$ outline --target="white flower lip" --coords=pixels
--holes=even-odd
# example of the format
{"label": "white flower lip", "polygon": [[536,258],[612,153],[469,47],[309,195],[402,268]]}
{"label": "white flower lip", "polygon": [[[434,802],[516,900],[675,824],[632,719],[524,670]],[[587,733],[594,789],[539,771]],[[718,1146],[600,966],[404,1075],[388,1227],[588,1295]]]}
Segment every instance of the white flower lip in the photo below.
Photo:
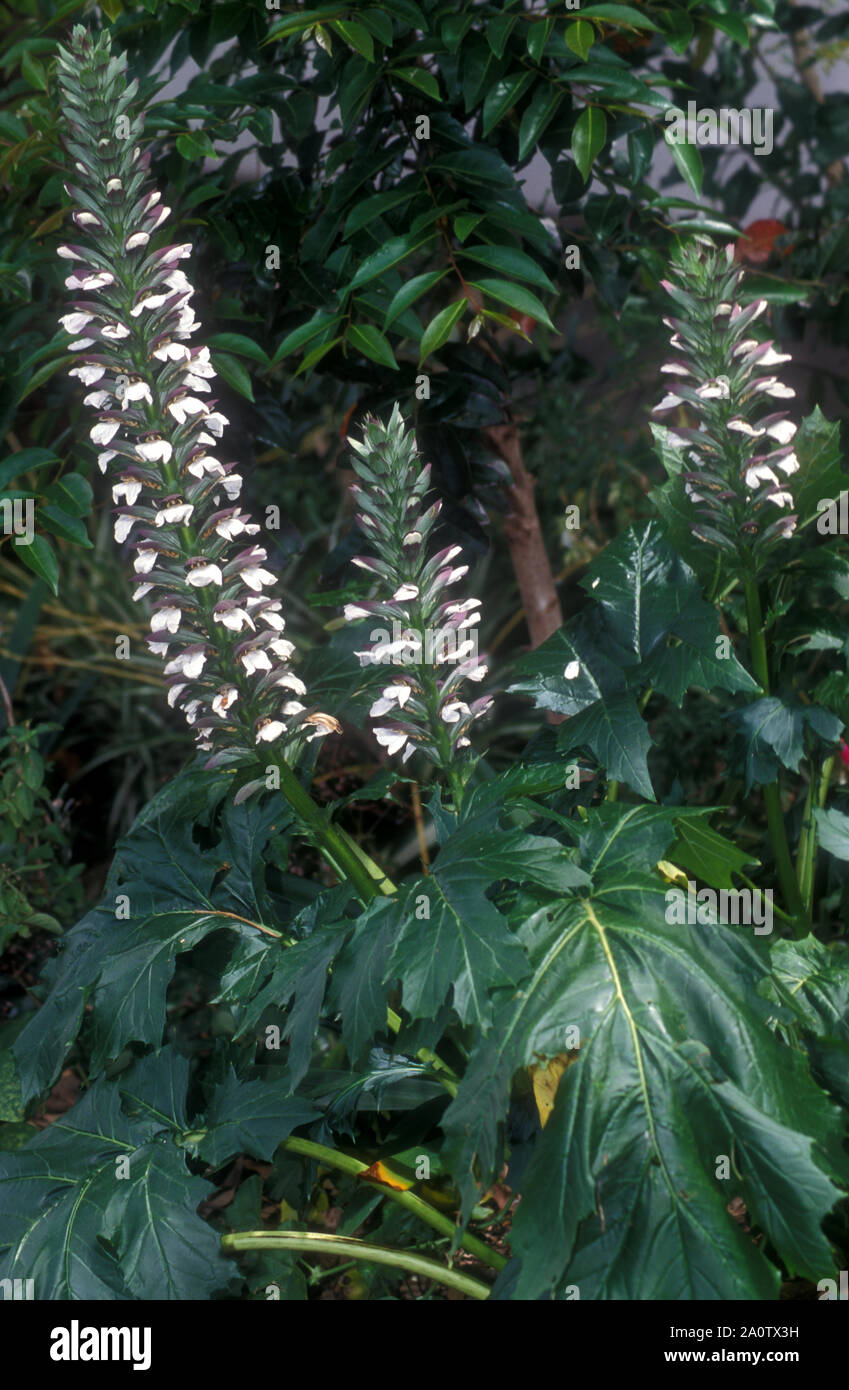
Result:
{"label": "white flower lip", "polygon": [[216,563],[207,562],[188,569],[186,576],[186,582],[193,587],[205,587],[211,584],[215,584],[220,587],[223,583],[223,577],[221,569]]}
{"label": "white flower lip", "polygon": [[155,611],[151,616],[150,625],[153,632],[166,630],[173,635],[178,630],[182,617],[182,610],[175,606],[166,606]]}

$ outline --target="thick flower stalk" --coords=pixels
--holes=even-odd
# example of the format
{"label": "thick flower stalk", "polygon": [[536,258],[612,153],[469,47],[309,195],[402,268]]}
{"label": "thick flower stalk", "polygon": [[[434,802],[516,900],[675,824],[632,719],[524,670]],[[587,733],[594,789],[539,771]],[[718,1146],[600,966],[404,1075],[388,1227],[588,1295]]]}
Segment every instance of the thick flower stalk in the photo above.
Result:
{"label": "thick flower stalk", "polygon": [[169,704],[181,708],[211,763],[241,754],[246,761],[260,746],[272,744],[291,763],[305,742],[340,728],[335,718],[307,706],[305,685],[290,667],[295,647],[284,635],[285,624],[258,526],[238,503],[243,482],[236,465],[216,454],[227,420],[210,397],[215,373],[208,348],[189,344],[198,327],[191,303],[193,289],[181,266],[191,253],[191,244],[150,246],[170,212],[146,178],[150,156],[139,148],[143,121],[130,113],[138,84],[125,82],[126,56],[111,57],[108,33],[94,39],[78,25],[68,49],[59,48],[58,66],[65,140],[77,177],[65,187],[75,206],[72,216],[79,238],[58,248],[70,271],[65,283],[75,298],[61,322],[73,339],[69,347],[80,356],[71,372],[88,390],[84,401],[96,414],[89,438],[99,447],[98,464],[112,479],[115,539],[132,551],[136,601],[151,596],[149,647],[164,659]]}
{"label": "thick flower stalk", "polygon": [[744,272],[733,264],[733,246],[718,251],[708,239],[698,238],[682,250],[672,281],[661,282],[676,306],[677,316],[663,320],[673,332],[671,343],[676,355],[660,369],[671,377],[669,392],[654,409],[657,414],[684,406],[696,417],[693,427],[674,425],[665,436],[665,444],[680,453],[685,489],[694,507],[693,533],[701,539],[735,555],[743,578],[757,573],[773,543],[792,535],[796,524],[789,480],[800,466],[791,445],[797,428],[774,403],[793,399],[795,391],[781,382],[773,369],[792,359],[751,335],[752,324],[765,312],[768,303],[761,299],[743,308],[736,298]]}
{"label": "thick flower stalk", "polygon": [[488,696],[466,701],[465,682],[480,683],[488,671],[478,656],[476,627],[480,620],[480,600],[453,598],[448,591],[468,573],[468,565],[457,564],[462,549],[457,545],[446,546],[428,558],[427,540],[439,517],[441,500],[424,509],[424,500],[430,486],[430,464],[421,468],[414,433],[406,431],[397,404],[387,426],[372,416],[366,419],[363,442],[348,440],[356,455],[352,463],[360,481],[350,488],[359,507],[358,522],[374,553],[356,557],[352,562],[376,580],[380,596],[345,605],[347,620],[372,619],[371,646],[358,654],[362,665],[379,665],[386,671],[386,684],[370,711],[377,739],[391,754],[400,753],[404,762],[417,750],[445,773],[458,800],[465,780],[457,764],[471,746],[469,733],[474,722],[486,713],[493,701]]}

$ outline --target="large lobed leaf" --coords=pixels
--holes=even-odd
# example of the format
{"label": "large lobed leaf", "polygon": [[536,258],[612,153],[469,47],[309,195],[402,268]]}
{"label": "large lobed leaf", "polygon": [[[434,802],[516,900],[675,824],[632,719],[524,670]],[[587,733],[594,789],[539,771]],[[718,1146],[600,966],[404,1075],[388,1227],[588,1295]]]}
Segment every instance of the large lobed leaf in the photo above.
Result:
{"label": "large lobed leaf", "polygon": [[[511,1079],[518,1069],[565,1052],[579,1030],[579,1057],[563,1072],[552,1117],[537,1139],[513,1225],[513,1248],[522,1261],[517,1297],[561,1296],[568,1285],[577,1285],[582,1298],[717,1299],[777,1296],[779,1273],[726,1210],[738,1195],[790,1271],[816,1278],[832,1271],[831,1252],[819,1225],[849,1177],[839,1142],[839,1113],[811,1078],[805,1053],[782,1044],[769,1026],[769,1004],[759,995],[769,977],[769,959],[744,928],[667,924],[663,886],[634,866],[658,862],[675,833],[676,809],[607,805],[591,812],[580,842],[580,864],[593,878],[590,892],[541,907],[522,922],[517,934],[530,959],[531,973],[519,990],[501,990],[491,1031],[476,1044],[457,1097],[445,1115],[450,1160],[463,1188],[465,1211],[499,1171]],[[717,1177],[722,1156],[728,1156],[730,1178]]]}

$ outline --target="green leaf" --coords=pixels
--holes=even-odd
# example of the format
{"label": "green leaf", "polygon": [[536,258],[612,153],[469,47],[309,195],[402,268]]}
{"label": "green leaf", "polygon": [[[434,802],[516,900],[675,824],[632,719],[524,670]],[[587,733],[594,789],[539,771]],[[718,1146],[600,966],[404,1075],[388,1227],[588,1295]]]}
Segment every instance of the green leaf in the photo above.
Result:
{"label": "green leaf", "polygon": [[447,306],[439,312],[427,326],[421,338],[419,360],[420,364],[429,356],[440,349],[448,339],[454,326],[466,309],[467,299],[463,297],[454,303]]}
{"label": "green leaf", "polygon": [[516,13],[504,13],[494,16],[486,22],[486,39],[494,55],[499,59],[503,57],[507,41],[517,21],[518,17]]}
{"label": "green leaf", "polygon": [[554,24],[553,18],[549,16],[534,15],[528,11],[527,37],[526,42],[529,55],[536,64],[540,63],[541,59]]}
{"label": "green leaf", "polygon": [[36,535],[28,546],[14,546],[14,551],[25,565],[49,585],[54,595],[58,595],[59,568],[55,552],[44,536]]}
{"label": "green leaf", "polygon": [[60,465],[62,461],[49,450],[38,448],[28,448],[19,451],[5,458],[0,464],[0,489],[5,489],[9,482],[32,469],[40,469],[47,466]]}
{"label": "green leaf", "polygon": [[89,539],[85,526],[78,518],[69,515],[60,508],[49,504],[41,505],[38,512],[39,523],[48,532],[72,543],[85,548],[92,548],[92,543]]}
{"label": "green leaf", "polygon": [[[532,966],[520,989],[499,990],[491,1030],[475,1043],[458,1092],[440,1123],[450,1139],[443,1158],[460,1177],[465,1214],[502,1169],[504,1124],[517,1071],[569,1051],[552,1115],[535,1141],[528,1167],[519,1180],[521,1199],[513,1218],[512,1245],[521,1262],[515,1298],[568,1297],[576,1284],[582,1299],[777,1299],[781,1276],[763,1250],[771,1243],[788,1269],[814,1280],[829,1272],[832,1253],[819,1224],[838,1198],[847,1170],[835,1108],[812,1081],[803,1052],[783,1045],[769,1025],[774,1006],[764,1000],[770,957],[745,929],[669,923],[666,893],[636,866],[661,856],[672,837],[674,809],[606,805],[590,812],[579,846],[581,864],[594,878],[590,894],[551,901],[530,914],[516,929]],[[728,1217],[727,1204],[738,1194],[766,1238],[759,1246]],[[727,1177],[718,1176],[718,1155],[728,1155]]]}
{"label": "green leaf", "polygon": [[435,234],[431,232],[424,236],[407,235],[394,237],[364,260],[351,280],[340,293],[341,298],[405,260],[416,251],[430,242]]}
{"label": "green leaf", "polygon": [[636,184],[642,181],[644,175],[651,165],[655,144],[655,138],[651,125],[645,124],[636,130],[629,133],[627,137],[628,156],[632,183]]}
{"label": "green leaf", "polygon": [[800,466],[793,479],[794,510],[797,514],[800,527],[819,515],[819,502],[824,499],[839,500],[841,491],[849,488],[849,476],[844,467],[844,457],[840,441],[840,425],[825,418],[817,405],[811,414],[805,417],[793,441],[793,447]]}
{"label": "green leaf", "polygon": [[732,876],[735,872],[739,874],[750,864],[757,865],[761,862],[749,853],[738,848],[735,843],[710,827],[704,819],[688,818],[677,825],[677,838],[668,851],[668,859],[673,863],[690,872],[710,886],[719,889],[732,890],[734,886]]}
{"label": "green leaf", "polygon": [[659,32],[658,25],[644,13],[630,5],[615,3],[606,4],[600,3],[580,7],[580,12],[583,19],[605,20],[615,24]]}
{"label": "green leaf", "polygon": [[477,262],[504,275],[509,275],[533,284],[546,291],[554,293],[555,287],[547,275],[531,257],[514,246],[489,245],[481,243],[464,248],[459,254],[463,257]]}
{"label": "green leaf", "polygon": [[216,152],[213,144],[206,132],[201,130],[191,130],[176,137],[176,148],[183,158],[190,161],[194,161],[216,156]]}
{"label": "green leaf", "polygon": [[749,48],[749,39],[747,27],[743,18],[736,14],[730,13],[719,13],[713,10],[708,9],[702,12],[701,18],[706,23],[730,36],[736,42],[744,47]]}
{"label": "green leaf", "polygon": [[61,508],[70,517],[81,518],[87,515],[91,508],[93,496],[91,486],[80,473],[67,473],[60,480],[46,488],[44,494],[45,500]]}
{"label": "green leaf", "polygon": [[213,351],[218,349],[230,354],[248,358],[266,367],[270,365],[270,359],[261,347],[251,338],[243,334],[227,332],[211,335],[206,341]]}
{"label": "green leaf", "polygon": [[321,1117],[321,1112],[309,1101],[289,1095],[289,1079],[247,1079],[237,1076],[232,1066],[222,1083],[216,1087],[204,1121],[205,1133],[194,1146],[202,1158],[213,1167],[219,1167],[229,1158],[245,1152],[257,1159],[271,1160],[279,1144],[297,1128]]}
{"label": "green leaf", "polygon": [[493,84],[490,88],[484,101],[482,111],[482,133],[485,140],[505,115],[518,101],[536,76],[532,71],[520,71],[503,78]]}
{"label": "green leaf", "polygon": [[374,46],[371,34],[363,25],[351,20],[345,20],[331,19],[330,24],[331,29],[335,32],[351,47],[370,63],[374,63]]}
{"label": "green leaf", "polygon": [[495,985],[518,984],[526,970],[524,953],[508,929],[506,920],[484,893],[493,875],[477,870],[473,864],[462,866],[451,863],[441,871],[438,866],[430,875],[407,884],[395,907],[395,926],[393,947],[387,968],[387,979],[398,978],[402,983],[403,1005],[413,1019],[435,1017],[451,991],[455,1009],[462,1022],[488,1026],[491,1010],[488,994]]}
{"label": "green leaf", "polygon": [[53,958],[42,977],[50,989],[42,1006],[13,1044],[27,1102],[51,1085],[78,1031],[85,1005],[91,1001],[89,1073],[95,1075],[132,1040],[158,1044],[166,1024],[166,992],[177,956],[217,930],[253,937],[273,911],[264,886],[264,869],[260,856],[275,823],[278,836],[289,824],[289,812],[275,797],[235,807],[227,801],[222,809],[219,834],[204,851],[193,837],[193,828],[205,822],[232,787],[231,777],[188,769],[170,783],[145,807],[129,834],[119,842],[101,902],[64,936],[62,953]]}
{"label": "green leaf", "polygon": [[325,311],[318,311],[308,322],[299,326],[287,335],[278,346],[271,360],[275,365],[286,356],[300,348],[324,331],[332,332],[342,321],[342,316]]}
{"label": "green leaf", "polygon": [[558,734],[558,746],[565,751],[573,751],[586,744],[606,771],[608,778],[626,783],[640,795],[651,801],[655,799],[647,764],[647,755],[652,745],[651,737],[632,694],[622,692],[598,701],[570,719]]}
{"label": "green leaf", "polygon": [[433,74],[421,68],[415,67],[407,68],[393,68],[388,75],[397,77],[435,101],[442,101],[438,83]]}
{"label": "green leaf", "polygon": [[446,269],[425,272],[404,283],[392,298],[386,312],[383,325],[384,331],[401,314],[407,310],[415,301],[432,288],[448,273]]}
{"label": "green leaf", "polygon": [[538,298],[525,288],[501,279],[487,279],[471,282],[471,287],[480,291],[545,325],[553,330],[557,331],[546,310]]}
{"label": "green leaf", "polygon": [[587,180],[595,158],[603,147],[606,137],[606,117],[602,108],[586,107],[581,113],[573,129],[571,140],[571,150],[577,166],[585,181]]}
{"label": "green leaf", "polygon": [[806,726],[827,743],[836,743],[843,728],[842,721],[828,711],[813,705],[792,705],[773,695],[754,702],[743,709],[734,711],[728,716],[735,728],[735,751],[745,773],[745,788],[747,796],[754,783],[769,784],[775,780],[782,765],[795,773],[805,752],[804,731]]}
{"label": "green leaf", "polygon": [[838,810],[832,809],[815,809],[814,816],[818,830],[819,846],[840,860],[849,860],[849,816]]}
{"label": "green leaf", "polygon": [[213,350],[211,356],[213,366],[225,382],[244,397],[253,402],[254,398],[250,375],[241,363],[229,354]]}
{"label": "green leaf", "polygon": [[142,1060],[114,1081],[99,1080],[74,1106],[14,1153],[0,1153],[0,1266],[4,1277],[34,1277],[39,1298],[84,1300],[145,1299],[154,1291],[163,1300],[204,1299],[227,1286],[233,1269],[222,1256],[218,1234],[196,1214],[199,1203],[213,1193],[209,1184],[188,1172],[185,1153],[174,1140],[188,1125],[184,1105],[190,1062],[167,1048]]}
{"label": "green leaf", "polygon": [[564,40],[568,48],[578,56],[584,63],[595,40],[595,33],[591,24],[585,20],[580,19],[568,25],[564,32]]}
{"label": "green leaf", "polygon": [[518,160],[521,165],[528,159],[535,148],[541,136],[556,114],[564,99],[565,93],[554,84],[540,83],[524,112],[520,123]]}
{"label": "green leaf", "polygon": [[671,127],[664,134],[664,138],[674,161],[679,171],[689,186],[699,196],[701,192],[703,173],[703,165],[701,156],[696,146],[689,143],[679,143],[669,137],[672,132]]}
{"label": "green leaf", "polygon": [[389,343],[382,333],[375,326],[368,324],[359,325],[355,324],[349,328],[346,341],[369,359],[398,371],[398,365]]}

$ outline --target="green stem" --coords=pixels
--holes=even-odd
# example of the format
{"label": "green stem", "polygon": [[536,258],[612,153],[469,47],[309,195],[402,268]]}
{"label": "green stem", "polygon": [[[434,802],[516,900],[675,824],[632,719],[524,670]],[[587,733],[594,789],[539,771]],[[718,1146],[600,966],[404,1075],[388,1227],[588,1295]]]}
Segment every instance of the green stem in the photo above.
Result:
{"label": "green stem", "polygon": [[813,766],[811,766],[808,787],[803,812],[802,821],[797,850],[796,865],[796,876],[802,898],[804,915],[809,924],[811,919],[815,834],[813,818],[813,806],[815,790],[815,779]]}
{"label": "green stem", "polygon": [[324,1254],[339,1255],[407,1270],[480,1300],[488,1299],[490,1288],[480,1281],[447,1267],[432,1259],[412,1252],[374,1245],[356,1238],[319,1233],[254,1231],[229,1234],[222,1237],[222,1247],[235,1251],[253,1250],[264,1251],[270,1250],[299,1251],[317,1256]]}
{"label": "green stem", "polygon": [[823,761],[816,783],[812,772],[805,809],[803,825],[806,851],[799,880],[808,921],[812,923],[813,907],[813,891],[818,848],[817,826],[813,814],[814,805],[819,809],[824,809],[835,762],[836,755],[832,754]]}
{"label": "green stem", "polygon": [[[793,918],[802,918],[804,914],[803,902],[794,872],[787,840],[778,781],[762,787],[767,817],[768,831],[777,873],[787,909]],[[754,673],[766,696],[770,694],[769,671],[760,600],[756,581],[751,577],[745,584],[745,593],[749,640]],[[794,927],[794,936],[801,937],[808,933],[803,921]]]}
{"label": "green stem", "polygon": [[[368,1165],[356,1158],[311,1140],[291,1137],[283,1141],[283,1147],[290,1152],[313,1159],[337,1170],[356,1175],[367,1170]],[[456,1234],[456,1224],[446,1215],[438,1211],[423,1199],[411,1191],[386,1186],[381,1188],[382,1195],[402,1206],[443,1235],[453,1239]],[[465,1232],[460,1239],[460,1245],[470,1254],[497,1271],[501,1271],[507,1260],[471,1233]]]}

